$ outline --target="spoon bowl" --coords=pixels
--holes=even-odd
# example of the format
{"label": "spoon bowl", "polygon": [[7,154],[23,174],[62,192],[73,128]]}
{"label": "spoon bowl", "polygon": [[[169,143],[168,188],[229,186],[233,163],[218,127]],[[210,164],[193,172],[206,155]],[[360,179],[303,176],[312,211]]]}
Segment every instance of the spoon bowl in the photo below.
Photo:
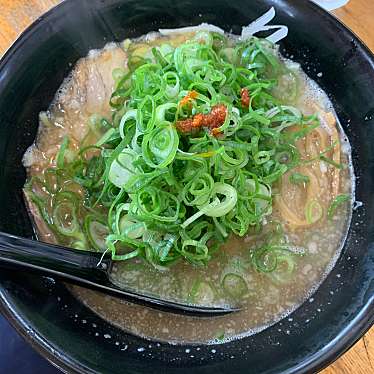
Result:
{"label": "spoon bowl", "polygon": [[128,301],[146,306],[152,307],[163,311],[198,316],[211,316],[224,314],[240,310],[238,308],[227,306],[214,306],[185,304],[180,302],[162,299],[123,288],[117,286],[112,283],[109,276],[112,268],[112,262],[111,258],[101,253],[81,251],[74,249],[23,238],[16,236],[0,232],[0,264],[6,264],[23,270],[27,269],[44,274],[55,276],[63,280],[99,290],[117,296],[122,297]]}

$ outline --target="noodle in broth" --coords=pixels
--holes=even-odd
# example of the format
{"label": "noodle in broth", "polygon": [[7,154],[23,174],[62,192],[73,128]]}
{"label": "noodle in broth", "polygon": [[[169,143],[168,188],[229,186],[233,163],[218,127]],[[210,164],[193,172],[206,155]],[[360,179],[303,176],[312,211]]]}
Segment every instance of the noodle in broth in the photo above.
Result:
{"label": "noodle in broth", "polygon": [[[285,106],[292,105],[306,115],[318,114],[320,125],[296,140],[299,162],[283,175],[273,188],[274,203],[270,214],[263,218],[261,226],[253,226],[242,238],[232,235],[204,267],[194,266],[184,261],[177,262],[167,269],[150,265],[142,258],[137,257],[115,264],[111,277],[114,283],[165,298],[212,305],[240,303],[242,310],[237,313],[212,319],[195,318],[159,312],[75,286],[71,288],[75,295],[99,315],[126,330],[146,338],[177,342],[221,342],[256,332],[284,317],[302,303],[318,286],[334,264],[339,254],[350,219],[349,199],[338,207],[329,220],[328,213],[332,203],[341,196],[352,194],[352,172],[349,153],[343,153],[342,149],[349,150],[349,146],[326,95],[303,73],[298,65],[282,58],[281,63],[293,72],[282,83],[286,90],[290,80],[297,81],[298,93],[282,101]],[[40,239],[78,247],[83,243],[75,218],[69,217],[70,197],[62,198],[59,207],[65,213],[64,232],[69,232],[69,238],[63,237],[61,229],[56,233],[42,214],[53,214],[55,207],[49,205],[41,208],[35,195],[49,200],[55,193],[54,187],[62,177],[65,191],[84,198],[83,188],[64,175],[48,175],[49,166],[58,164],[58,154],[65,136],[69,135],[70,143],[65,159],[78,152],[81,143],[95,144],[102,135],[89,130],[87,125],[94,114],[110,117],[109,101],[116,82],[111,75],[113,70],[126,67],[129,50],[112,44],[102,50],[93,52],[87,58],[80,60],[69,78],[63,85],[47,113],[42,113],[40,131],[36,142],[25,155],[24,162],[30,178],[52,178],[50,191],[42,185],[34,184],[25,193]],[[154,35],[131,42],[132,55],[141,55],[164,42],[177,47],[186,40],[194,37],[194,33],[164,37]],[[283,130],[291,137],[302,129],[299,124]],[[105,231],[105,222],[98,221],[94,223],[98,232]],[[281,155],[286,164],[292,156],[288,151]],[[105,241],[96,240],[99,249],[105,249]],[[96,149],[88,149],[88,157],[95,157]],[[282,91],[282,87],[275,87],[274,95]],[[105,213],[105,207],[99,205],[97,209]],[[277,114],[276,109],[269,117]]]}

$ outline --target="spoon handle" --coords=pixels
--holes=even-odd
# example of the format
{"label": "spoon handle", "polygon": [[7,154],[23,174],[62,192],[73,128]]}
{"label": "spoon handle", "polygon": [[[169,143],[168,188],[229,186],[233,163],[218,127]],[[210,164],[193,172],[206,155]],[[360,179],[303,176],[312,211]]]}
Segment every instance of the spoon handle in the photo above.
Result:
{"label": "spoon handle", "polygon": [[84,251],[80,251],[42,242],[14,236],[6,233],[0,232],[0,263],[4,262],[8,264],[26,269],[35,270],[69,279],[74,279],[77,277],[89,280],[94,282],[107,279],[107,271],[111,263],[106,259],[100,262],[102,254],[98,253]]}

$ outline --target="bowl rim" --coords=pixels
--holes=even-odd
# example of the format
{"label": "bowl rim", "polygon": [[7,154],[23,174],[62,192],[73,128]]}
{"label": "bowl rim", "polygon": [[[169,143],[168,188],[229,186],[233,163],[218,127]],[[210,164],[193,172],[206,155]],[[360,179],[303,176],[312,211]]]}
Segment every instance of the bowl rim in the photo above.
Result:
{"label": "bowl rim", "polygon": [[[317,372],[327,367],[349,350],[374,324],[374,293],[367,301],[362,309],[338,335],[320,350],[316,352],[304,361],[287,369],[286,373],[295,373],[299,374],[313,372]],[[90,374],[98,373],[77,361],[62,353],[32,327],[24,317],[17,311],[17,307],[7,298],[7,291],[0,282],[0,312],[23,338],[40,354],[55,367],[65,373],[79,373]],[[63,8],[71,4],[76,0],[62,0],[40,16],[21,32],[0,58],[0,72],[18,49],[22,47],[37,26],[45,21],[53,14],[60,11],[63,12]],[[326,17],[333,22],[346,30],[350,35],[359,45],[371,62],[374,71],[374,51],[371,51],[361,39],[346,25],[333,14],[325,10],[312,1],[303,0],[306,6],[312,9],[321,16]]]}

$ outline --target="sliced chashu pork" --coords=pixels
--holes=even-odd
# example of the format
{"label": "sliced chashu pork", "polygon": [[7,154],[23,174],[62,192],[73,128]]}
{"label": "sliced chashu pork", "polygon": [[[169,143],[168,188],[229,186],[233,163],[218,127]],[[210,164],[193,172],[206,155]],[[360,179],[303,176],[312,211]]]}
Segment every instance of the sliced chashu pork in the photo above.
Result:
{"label": "sliced chashu pork", "polygon": [[37,140],[28,150],[24,157],[24,165],[28,168],[31,175],[39,170],[44,169],[45,165],[53,163],[56,154],[64,136],[68,135],[70,139],[70,146],[77,146],[85,136],[88,128],[88,121],[91,115],[98,114],[110,118],[110,111],[109,100],[114,88],[114,80],[111,74],[115,68],[124,68],[127,62],[126,55],[122,49],[112,45],[100,51],[91,52],[89,56],[78,61],[73,71],[60,88],[59,92],[47,113],[41,113],[41,118]]}

